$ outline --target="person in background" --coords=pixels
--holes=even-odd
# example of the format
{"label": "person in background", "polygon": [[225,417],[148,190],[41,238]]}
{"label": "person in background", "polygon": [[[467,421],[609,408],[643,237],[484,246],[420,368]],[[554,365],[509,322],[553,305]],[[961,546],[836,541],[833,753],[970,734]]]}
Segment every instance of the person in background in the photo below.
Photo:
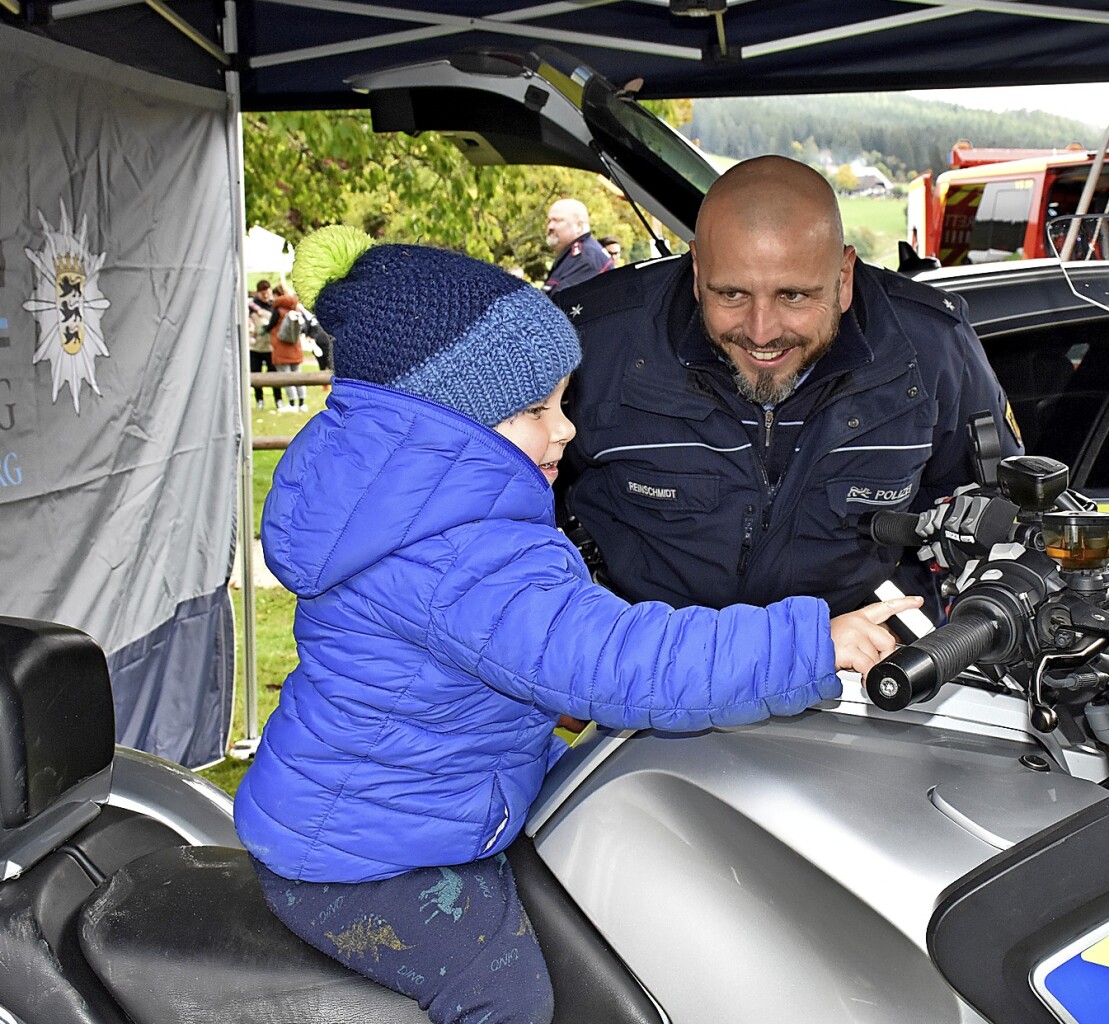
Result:
{"label": "person in background", "polygon": [[865,671],[894,646],[881,621],[920,602],[905,598],[832,619],[823,600],[799,596],[766,608],[684,609],[653,602],[632,606],[593,581],[575,546],[556,528],[551,488],[575,430],[560,402],[581,352],[572,325],[542,293],[491,264],[419,245],[378,245],[355,229],[333,226],[300,240],[293,272],[297,290],[333,337],[336,377],[326,408],[303,427],[279,462],[263,514],[261,534],[267,565],[298,600],[294,629],[299,663],[287,679],[235,800],[235,823],[273,913],[303,940],[377,982],[416,999],[435,1024],[550,1024],[554,1003],[546,966],[504,851],[518,834],[548,769],[566,748],[552,728],[561,713],[620,729],[699,730],[794,714],[841,693],[836,666]]}
{"label": "person in background", "polygon": [[615,263],[590,232],[589,214],[584,204],[577,199],[565,198],[553,203],[548,212],[547,225],[547,241],[556,258],[542,289],[549,294],[582,282],[613,269]]}
{"label": "person in background", "polygon": [[[249,362],[251,374],[258,374],[268,370],[273,371],[272,346],[268,325],[273,313],[273,294],[271,284],[267,279],[258,279],[254,293],[248,297],[248,318],[250,326]],[[264,395],[262,387],[256,386],[253,390],[257,410],[262,410],[264,406]],[[272,391],[276,409],[283,407],[281,389],[274,387]]]}
{"label": "person in background", "polygon": [[975,460],[967,422],[978,411],[992,414],[1005,457],[1023,450],[1008,403],[970,324],[963,299],[860,261],[845,240],[836,197],[823,175],[799,162],[772,155],[739,163],[714,182],[700,208],[690,254],[622,269],[554,296],[572,316],[583,343],[583,364],[574,377],[567,410],[580,427],[568,464],[567,508],[601,555],[603,576],[627,599],[722,607],[739,602],[768,604],[793,594],[816,594],[841,613],[860,606],[892,574],[904,591],[932,596],[931,613],[941,610],[931,579],[910,552],[865,541],[858,531],[862,514],[882,509],[918,512],[975,480]]}
{"label": "person in background", "polygon": [[[305,332],[308,336],[310,349],[316,357],[319,371],[330,371],[333,367],[333,339],[322,326],[313,314],[302,305],[298,307],[303,313],[305,320]],[[325,391],[330,389],[325,385]]]}
{"label": "person in background", "polygon": [[[288,314],[298,308],[299,300],[295,293],[289,292],[279,285],[274,291],[274,308],[269,327],[274,368],[276,372],[298,372],[303,361],[303,349],[299,339],[295,342],[286,342],[281,340],[278,335],[282,323]],[[307,412],[306,389],[304,385],[293,385],[285,387],[286,408],[291,411]]]}
{"label": "person in background", "polygon": [[622,263],[622,245],[619,239],[611,235],[607,235],[598,239],[599,243],[612,259],[614,267],[619,267]]}

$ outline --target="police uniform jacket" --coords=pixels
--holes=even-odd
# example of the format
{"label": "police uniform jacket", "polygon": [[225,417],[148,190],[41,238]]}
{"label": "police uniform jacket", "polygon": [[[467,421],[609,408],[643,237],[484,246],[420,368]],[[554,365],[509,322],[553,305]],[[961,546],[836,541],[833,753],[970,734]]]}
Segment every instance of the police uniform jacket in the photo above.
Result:
{"label": "police uniform jacket", "polygon": [[278,465],[261,524],[266,563],[298,600],[294,628],[299,664],[288,677],[235,799],[235,819],[242,844],[273,871],[288,879],[353,882],[389,877],[413,868],[464,863],[502,851],[518,833],[548,768],[565,744],[552,733],[557,714],[566,713],[618,729],[652,728],[687,731],[751,722],[775,714],[793,714],[840,693],[825,602],[803,596],[766,608],[674,609],[659,603],[629,604],[593,582],[577,550],[555,526],[551,487],[536,465],[504,437],[448,408],[390,389],[338,378],[324,410],[300,430]]}
{"label": "police uniform jacket", "polygon": [[619,270],[555,297],[580,331],[585,357],[572,382],[569,414],[579,430],[570,450],[569,508],[598,545],[614,588],[632,601],[659,599],[680,606],[696,603],[719,608],[738,601],[765,604],[792,594],[824,596],[836,614],[864,604],[904,553],[863,539],[857,529],[861,514],[879,509],[918,511],[975,479],[967,426],[970,415],[987,410],[996,418],[1005,456],[1022,450],[1005,420],[1007,401],[967,320],[963,299],[878,268],[856,263],[852,306],[843,316],[838,339],[788,399],[768,410],[738,396],[730,368],[703,334],[695,303],[691,256],[685,255]]}
{"label": "police uniform jacket", "polygon": [[595,276],[613,269],[615,265],[611,256],[589,232],[575,240],[560,253],[553,264],[547,280],[543,286],[543,290],[550,293],[584,282]]}

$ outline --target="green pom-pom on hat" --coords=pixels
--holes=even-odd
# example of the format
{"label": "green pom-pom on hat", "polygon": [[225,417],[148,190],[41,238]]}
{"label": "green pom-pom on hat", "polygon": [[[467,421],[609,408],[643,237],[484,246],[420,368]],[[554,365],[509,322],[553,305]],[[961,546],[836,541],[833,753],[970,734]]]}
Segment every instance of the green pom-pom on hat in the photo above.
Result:
{"label": "green pom-pom on hat", "polygon": [[362,230],[343,225],[332,225],[320,229],[304,237],[297,246],[291,275],[294,288],[301,303],[310,309],[314,309],[317,297],[326,284],[346,277],[355,262],[374,245],[374,240]]}

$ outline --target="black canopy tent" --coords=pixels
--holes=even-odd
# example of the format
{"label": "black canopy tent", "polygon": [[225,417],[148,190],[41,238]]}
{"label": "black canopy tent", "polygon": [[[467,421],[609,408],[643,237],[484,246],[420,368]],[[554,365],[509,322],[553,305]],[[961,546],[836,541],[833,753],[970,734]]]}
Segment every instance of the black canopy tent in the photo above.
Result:
{"label": "black canopy tent", "polygon": [[1104,0],[787,0],[565,0],[532,4],[521,0],[402,0],[395,4],[339,0],[94,0],[0,0],[5,20],[58,41],[183,82],[223,89],[226,69],[239,72],[243,110],[330,109],[354,106],[360,101],[345,83],[350,76],[401,63],[434,58],[475,45],[518,49],[549,42],[570,51],[618,85],[641,77],[643,97],[693,97],[1099,81],[1109,77],[1109,4]]}

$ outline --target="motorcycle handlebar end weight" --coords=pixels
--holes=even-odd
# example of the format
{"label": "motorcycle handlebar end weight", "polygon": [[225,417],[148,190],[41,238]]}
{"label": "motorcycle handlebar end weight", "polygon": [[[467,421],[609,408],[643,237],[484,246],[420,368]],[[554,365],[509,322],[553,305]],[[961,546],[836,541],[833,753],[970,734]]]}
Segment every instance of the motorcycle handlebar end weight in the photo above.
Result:
{"label": "motorcycle handlebar end weight", "polygon": [[934,696],[942,684],[952,678],[993,646],[998,630],[998,623],[982,615],[968,615],[961,621],[951,623],[942,630],[919,639],[910,646],[901,647],[868,673],[865,686],[868,696],[877,707],[887,711],[900,711],[912,704],[925,701]]}

